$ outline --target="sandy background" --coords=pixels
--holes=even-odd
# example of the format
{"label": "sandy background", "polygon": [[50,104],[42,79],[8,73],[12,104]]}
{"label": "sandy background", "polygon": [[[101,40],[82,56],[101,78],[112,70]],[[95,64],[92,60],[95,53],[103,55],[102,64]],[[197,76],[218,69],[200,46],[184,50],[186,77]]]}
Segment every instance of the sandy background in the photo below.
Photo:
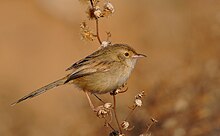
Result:
{"label": "sandy background", "polygon": [[[127,93],[118,96],[119,119],[123,119],[128,113],[127,106],[132,104],[135,94],[142,90],[146,90],[146,96],[144,100],[144,106],[130,119],[130,123],[136,127],[126,135],[135,136],[145,131],[151,117],[156,118],[159,122],[150,129],[153,136],[220,136],[220,107],[219,103],[220,93],[220,0],[178,0],[122,0],[118,1],[113,0],[116,12],[111,18],[101,20],[100,25],[102,39],[106,38],[105,32],[109,30],[112,34],[111,41],[115,43],[128,43],[139,52],[145,54],[149,57],[139,61],[136,68],[128,82],[129,89]],[[86,6],[75,0],[0,0],[0,122],[0,136],[70,136],[74,135],[85,136],[91,135],[99,136],[108,135],[110,129],[103,127],[103,120],[98,119],[90,109],[84,93],[71,86],[65,86],[57,88],[43,95],[13,107],[9,104],[22,96],[66,74],[65,69],[76,61],[92,52],[98,48],[98,41],[88,42],[80,40],[79,25],[86,17],[85,12]],[[103,99],[110,101],[110,95],[104,95]],[[93,98],[96,104],[101,104]],[[92,21],[89,25],[94,26]]]}

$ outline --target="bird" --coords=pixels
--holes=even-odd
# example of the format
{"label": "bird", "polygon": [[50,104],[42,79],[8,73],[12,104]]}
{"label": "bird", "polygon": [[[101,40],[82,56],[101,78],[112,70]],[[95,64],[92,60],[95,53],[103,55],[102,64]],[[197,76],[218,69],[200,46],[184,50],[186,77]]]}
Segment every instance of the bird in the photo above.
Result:
{"label": "bird", "polygon": [[12,106],[19,103],[23,101],[37,96],[53,88],[63,85],[69,84],[73,84],[77,87],[85,92],[88,98],[87,92],[94,94],[103,94],[111,92],[119,88],[125,84],[134,68],[136,64],[137,59],[145,57],[147,56],[143,54],[138,54],[133,48],[126,44],[113,44],[105,47],[102,47],[96,51],[84,58],[76,62],[66,69],[66,71],[71,71],[70,73],[63,77],[55,81],[36,90],[24,96],[11,104]]}

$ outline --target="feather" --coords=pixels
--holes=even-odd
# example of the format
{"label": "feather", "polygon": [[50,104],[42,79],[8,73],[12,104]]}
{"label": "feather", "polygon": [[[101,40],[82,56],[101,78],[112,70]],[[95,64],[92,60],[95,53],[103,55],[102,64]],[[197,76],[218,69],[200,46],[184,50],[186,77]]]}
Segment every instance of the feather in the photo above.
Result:
{"label": "feather", "polygon": [[63,77],[65,78],[62,78],[47,85],[43,87],[38,89],[35,91],[34,91],[27,95],[21,98],[15,102],[10,105],[12,106],[25,100],[28,99],[32,98],[46,92],[48,90],[58,86],[63,85],[66,80],[67,77]]}

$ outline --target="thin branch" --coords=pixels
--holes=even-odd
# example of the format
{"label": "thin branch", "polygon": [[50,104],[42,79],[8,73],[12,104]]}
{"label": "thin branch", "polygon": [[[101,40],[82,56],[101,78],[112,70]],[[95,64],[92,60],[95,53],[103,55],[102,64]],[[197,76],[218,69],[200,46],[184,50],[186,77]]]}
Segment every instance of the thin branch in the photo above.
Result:
{"label": "thin branch", "polygon": [[111,126],[111,124],[110,123],[107,123],[110,128],[114,131],[116,130]]}
{"label": "thin branch", "polygon": [[119,129],[120,133],[122,133],[122,130],[119,123],[116,110],[116,96],[114,94],[113,97],[114,107],[113,108],[116,121]]}
{"label": "thin branch", "polygon": [[94,19],[96,20],[96,36],[101,46],[102,42],[99,35],[99,31],[98,18]]}
{"label": "thin branch", "polygon": [[[95,110],[95,108],[91,101],[91,100],[87,92],[85,92],[87,98],[89,102],[90,106],[91,107],[94,112]],[[110,123],[107,123],[110,128],[114,131],[115,131],[115,130]],[[97,95],[94,94],[94,96],[96,96],[96,98],[97,98],[104,103]]]}
{"label": "thin branch", "polygon": [[[120,132],[121,134],[122,132],[117,116],[116,111],[116,99],[114,94],[113,96],[114,106],[113,110],[114,108],[114,113],[117,124]],[[98,18],[95,18],[96,24],[96,36],[99,43],[101,46],[102,42],[101,39],[99,35],[99,22]],[[93,0],[90,0],[90,3],[93,9],[95,8],[94,5]],[[94,96],[102,102],[105,103],[103,100],[96,95],[94,93]],[[114,132],[116,130],[110,125],[112,124],[108,123],[108,127],[109,125],[110,127]]]}
{"label": "thin branch", "polygon": [[90,0],[91,6],[94,7],[93,0]]}
{"label": "thin branch", "polygon": [[131,109],[131,110],[128,115],[125,119],[126,122],[128,119],[134,112],[137,107],[135,104],[135,107]]}
{"label": "thin branch", "polygon": [[[96,25],[96,36],[99,43],[101,46],[102,42],[101,39],[99,35],[99,27],[98,22],[99,24],[98,19],[99,18],[95,17]],[[95,4],[94,6],[93,0],[90,0],[90,3],[93,9],[95,9]]]}
{"label": "thin branch", "polygon": [[104,104],[105,102],[99,97],[95,94],[93,94],[96,98]]}
{"label": "thin branch", "polygon": [[152,125],[158,122],[156,119],[152,118],[151,117],[151,122],[147,127],[147,131],[146,129],[145,133],[149,132],[150,129]]}

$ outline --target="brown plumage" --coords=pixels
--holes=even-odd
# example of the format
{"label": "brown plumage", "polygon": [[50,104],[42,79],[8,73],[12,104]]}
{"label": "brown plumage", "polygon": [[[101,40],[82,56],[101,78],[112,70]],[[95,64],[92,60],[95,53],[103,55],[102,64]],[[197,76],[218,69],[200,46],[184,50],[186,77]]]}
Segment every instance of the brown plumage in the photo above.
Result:
{"label": "brown plumage", "polygon": [[73,84],[83,90],[88,92],[101,94],[110,92],[122,86],[127,80],[136,63],[137,58],[141,57],[145,57],[145,55],[137,54],[134,49],[127,45],[123,44],[113,44],[115,45],[110,45],[106,47],[101,48],[90,55],[84,58],[73,64],[73,65],[66,69],[67,71],[72,70],[72,72],[68,75],[43,87],[23,97],[12,104],[13,105],[30,98],[40,95],[48,90],[61,85],[68,84]]}

